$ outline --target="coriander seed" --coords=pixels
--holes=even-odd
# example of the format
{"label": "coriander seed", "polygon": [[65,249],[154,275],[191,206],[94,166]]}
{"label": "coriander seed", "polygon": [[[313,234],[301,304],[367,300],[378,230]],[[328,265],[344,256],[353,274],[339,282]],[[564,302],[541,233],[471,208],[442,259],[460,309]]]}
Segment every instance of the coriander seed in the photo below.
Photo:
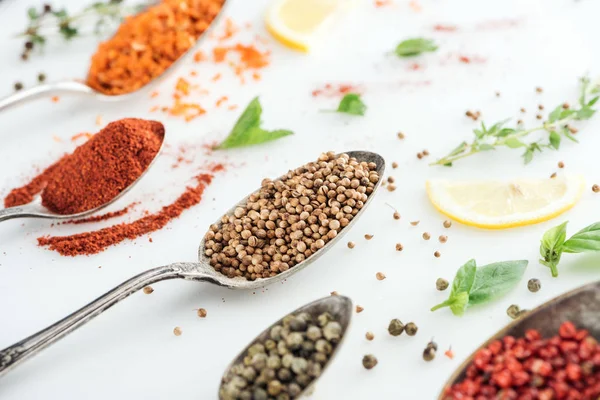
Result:
{"label": "coriander seed", "polygon": [[394,177],[392,176],[388,176],[387,180],[389,184],[390,183],[394,183],[395,181]]}
{"label": "coriander seed", "polygon": [[540,120],[544,117],[540,114],[537,114],[536,117],[536,119]]}
{"label": "coriander seed", "polygon": [[364,237],[367,240],[371,240],[374,236],[375,235],[369,234],[365,234]]}
{"label": "coriander seed", "polygon": [[329,293],[331,294],[329,295],[333,296],[337,296],[340,294],[336,291],[333,291]]}
{"label": "coriander seed", "polygon": [[438,239],[440,243],[446,243],[447,241],[447,236],[443,235],[440,235]]}
{"label": "coriander seed", "polygon": [[404,133],[400,132],[398,132],[397,135],[398,139],[402,139],[401,140],[405,138],[405,137]]}
{"label": "coriander seed", "polygon": [[428,232],[424,232],[422,235],[423,239],[425,240],[429,240],[430,238],[430,234]]}
{"label": "coriander seed", "polygon": [[395,246],[396,251],[402,251],[403,249],[403,245],[401,243],[397,243]]}
{"label": "coriander seed", "polygon": [[540,105],[539,103],[538,108],[540,111],[544,110],[544,107],[541,103]]}
{"label": "coriander seed", "polygon": [[405,327],[404,329],[406,333],[409,336],[413,336],[417,334],[418,328],[416,324],[412,322],[409,322]]}
{"label": "coriander seed", "polygon": [[564,168],[565,164],[564,166],[564,162],[560,161],[558,163],[558,168]]}
{"label": "coriander seed", "polygon": [[413,226],[417,226],[418,225],[420,221],[416,220],[418,221],[413,221],[409,223]]}
{"label": "coriander seed", "polygon": [[178,326],[173,329],[173,334],[176,336],[181,336],[182,332],[182,329]]}
{"label": "coriander seed", "polygon": [[429,154],[428,149],[427,151],[426,149],[422,151],[422,153],[424,156],[428,156]]}
{"label": "coriander seed", "polygon": [[373,368],[377,365],[378,361],[376,357],[370,354],[369,355],[365,355],[362,360],[362,363],[365,369],[369,370]]}
{"label": "coriander seed", "polygon": [[149,294],[153,293],[154,289],[151,286],[147,286],[143,288],[143,293],[145,294]]}
{"label": "coriander seed", "polygon": [[347,244],[348,248],[353,249],[355,247],[355,243],[351,241],[350,240]]}
{"label": "coriander seed", "polygon": [[396,186],[394,184],[390,184],[387,186],[387,190],[390,192],[392,192],[396,190]]}
{"label": "coriander seed", "polygon": [[385,273],[384,275],[382,272],[377,272],[376,275],[376,279],[380,281],[384,280],[385,279],[386,279]]}
{"label": "coriander seed", "polygon": [[418,154],[417,152],[417,157],[418,159],[422,159],[423,158],[423,154],[419,152]]}
{"label": "coriander seed", "polygon": [[442,255],[441,254],[439,251],[435,251],[434,254],[435,257],[438,258]]}
{"label": "coriander seed", "polygon": [[368,341],[372,341],[374,338],[374,334],[371,332],[366,332],[365,336]]}
{"label": "coriander seed", "polygon": [[401,216],[396,210],[393,214],[393,218],[396,220],[398,220],[402,217]]}
{"label": "coriander seed", "polygon": [[402,334],[404,332],[405,328],[404,324],[398,319],[392,319],[389,324],[388,329],[389,334],[393,336],[398,336]]}
{"label": "coriander seed", "polygon": [[562,108],[565,109],[569,109],[570,107],[569,103],[565,102],[564,104],[563,102]]}
{"label": "coriander seed", "polygon": [[600,192],[600,186],[598,184],[594,184],[592,187],[592,191],[596,193]]}
{"label": "coriander seed", "polygon": [[362,306],[358,305],[356,307],[356,313],[360,313],[365,309]]}
{"label": "coriander seed", "polygon": [[452,226],[452,222],[450,220],[446,220],[443,222],[443,226],[446,228],[450,228]]}
{"label": "coriander seed", "polygon": [[533,293],[534,293],[538,292],[541,288],[541,283],[539,279],[533,278],[528,281],[528,285],[527,286],[529,291]]}
{"label": "coriander seed", "polygon": [[526,111],[526,109],[525,108],[521,108],[520,111],[521,113],[525,113]]}
{"label": "coriander seed", "polygon": [[449,282],[446,279],[442,278],[438,278],[436,281],[436,288],[438,291],[442,291],[446,290],[449,286]]}
{"label": "coriander seed", "polygon": [[520,311],[520,307],[517,305],[513,304],[509,306],[507,310],[507,314],[510,318],[515,319],[519,316]]}
{"label": "coriander seed", "polygon": [[396,162],[392,162],[392,164],[391,164],[393,169],[396,169],[398,167],[398,163]]}
{"label": "coriander seed", "polygon": [[544,90],[540,87],[536,87],[536,93],[542,93],[543,91]]}
{"label": "coriander seed", "polygon": [[576,134],[578,132],[578,128],[577,130],[576,128],[571,126],[567,126],[569,130],[572,134]]}

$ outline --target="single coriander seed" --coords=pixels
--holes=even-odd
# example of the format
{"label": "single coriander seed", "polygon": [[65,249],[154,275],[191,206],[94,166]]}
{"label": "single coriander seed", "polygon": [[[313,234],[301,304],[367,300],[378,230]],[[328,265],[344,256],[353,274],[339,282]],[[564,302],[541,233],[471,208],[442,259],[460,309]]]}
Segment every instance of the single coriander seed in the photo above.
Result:
{"label": "single coriander seed", "polygon": [[371,240],[374,236],[375,235],[369,234],[365,234],[364,237],[367,240]]}
{"label": "single coriander seed", "polygon": [[396,249],[396,251],[402,251],[403,249],[403,245],[401,243],[397,243],[395,247]]}
{"label": "single coriander seed", "polygon": [[390,192],[392,192],[396,190],[396,186],[394,184],[390,184],[387,186],[387,190]]}
{"label": "single coriander seed", "polygon": [[348,248],[353,249],[355,247],[355,243],[351,241],[350,240],[347,244]]}
{"label": "single coriander seed", "polygon": [[578,131],[579,130],[574,127],[568,126],[569,131],[573,134],[576,134]]}
{"label": "single coriander seed", "polygon": [[399,220],[401,217],[400,212],[399,214],[396,210],[393,214],[393,218],[396,220]]}
{"label": "single coriander seed", "polygon": [[14,85],[14,87],[15,91],[19,91],[23,89],[24,86],[23,85],[21,82],[16,82]]}
{"label": "single coriander seed", "polygon": [[154,289],[150,286],[147,286],[143,288],[143,293],[148,294],[149,294],[153,293]]}
{"label": "single coriander seed", "polygon": [[594,184],[592,187],[592,191],[596,193],[600,192],[600,186],[598,184]]}
{"label": "single coriander seed", "polygon": [[438,278],[436,281],[436,288],[438,291],[442,291],[446,290],[449,286],[449,282],[446,279],[442,278]]}
{"label": "single coriander seed", "polygon": [[408,336],[413,336],[417,334],[418,328],[416,324],[412,322],[409,322],[405,327],[405,331]]}
{"label": "single coriander seed", "polygon": [[370,354],[369,355],[365,355],[363,358],[362,363],[365,369],[369,370],[373,368],[377,365],[378,362],[376,357]]}
{"label": "single coriander seed", "polygon": [[418,221],[413,221],[409,223],[413,226],[417,226],[418,225],[420,221],[416,220]]}
{"label": "single coriander seed", "polygon": [[520,308],[518,305],[513,304],[509,306],[507,310],[507,314],[510,318],[515,319],[519,316]]}
{"label": "single coriander seed", "polygon": [[424,232],[422,235],[423,239],[425,240],[429,240],[431,236],[430,235],[428,232]]}
{"label": "single coriander seed", "polygon": [[362,306],[358,305],[356,307],[356,313],[360,313],[365,309]]}
{"label": "single coriander seed", "polygon": [[391,164],[393,169],[396,169],[398,167],[398,163],[396,162],[392,162],[392,164]]}
{"label": "single coriander seed", "polygon": [[557,174],[556,172],[555,172],[551,174],[550,177],[551,179],[556,178]]}
{"label": "single coriander seed", "polygon": [[173,334],[176,336],[181,336],[182,332],[182,329],[178,326],[173,329]]}
{"label": "single coriander seed", "polygon": [[558,168],[564,168],[565,165],[563,161],[559,161],[558,164]]}
{"label": "single coriander seed", "polygon": [[206,309],[202,308],[199,308],[197,311],[197,313],[198,317],[203,318],[205,318],[207,316],[207,312]]}
{"label": "single coriander seed", "polygon": [[329,295],[333,296],[337,296],[340,294],[336,291],[333,291],[329,293],[331,294]]}
{"label": "single coriander seed", "polygon": [[390,183],[394,183],[395,181],[394,177],[392,176],[388,176],[387,180],[389,184]]}
{"label": "single coriander seed", "polygon": [[435,257],[438,258],[442,255],[441,254],[439,251],[435,251],[434,254]]}
{"label": "single coriander seed", "polygon": [[545,109],[544,108],[544,107],[541,103],[540,105],[539,103],[538,108],[540,111]]}
{"label": "single coriander seed", "polygon": [[520,111],[521,113],[525,113],[526,111],[526,109],[525,108],[521,108]]}
{"label": "single coriander seed", "polygon": [[536,87],[536,93],[542,93],[543,91],[544,90],[540,87]]}
{"label": "single coriander seed", "polygon": [[372,341],[374,338],[374,334],[371,332],[366,332],[365,336],[368,341]]}
{"label": "single coriander seed", "polygon": [[389,324],[388,329],[389,334],[393,336],[398,336],[402,334],[404,332],[405,328],[404,324],[398,319],[392,319]]}
{"label": "single coriander seed", "polygon": [[417,152],[417,157],[418,159],[422,159],[423,158],[423,154],[419,152],[418,154]]}
{"label": "single coriander seed", "polygon": [[569,103],[565,102],[564,104],[563,102],[562,108],[565,109],[569,109],[570,107]]}
{"label": "single coriander seed", "polygon": [[443,222],[443,226],[446,228],[450,228],[452,226],[452,222],[450,220],[446,220]]}
{"label": "single coriander seed", "polygon": [[534,293],[538,292],[541,288],[541,283],[539,279],[533,278],[528,281],[528,285],[527,286],[529,291],[533,293]]}
{"label": "single coriander seed", "polygon": [[422,153],[424,156],[428,156],[429,154],[428,149],[427,151],[426,149],[422,151]]}
{"label": "single coriander seed", "polygon": [[440,243],[446,243],[448,238],[444,235],[440,235],[439,238],[438,237]]}
{"label": "single coriander seed", "polygon": [[405,137],[404,133],[400,132],[398,132],[397,135],[398,139],[402,139],[401,140],[405,138]]}
{"label": "single coriander seed", "polygon": [[377,272],[376,275],[376,279],[380,281],[384,280],[385,279],[386,279],[385,273],[384,275],[382,272]]}
{"label": "single coriander seed", "polygon": [[544,117],[540,114],[537,114],[536,117],[536,119],[540,120]]}

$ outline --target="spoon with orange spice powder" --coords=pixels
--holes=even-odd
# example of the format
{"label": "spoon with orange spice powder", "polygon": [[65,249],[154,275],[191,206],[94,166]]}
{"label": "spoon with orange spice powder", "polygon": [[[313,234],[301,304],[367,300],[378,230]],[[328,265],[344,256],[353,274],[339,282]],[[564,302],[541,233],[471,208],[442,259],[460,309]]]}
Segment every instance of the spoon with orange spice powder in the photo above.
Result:
{"label": "spoon with orange spice powder", "polygon": [[112,38],[100,44],[92,57],[86,81],[71,80],[39,85],[19,92],[0,100],[0,111],[27,100],[51,94],[70,93],[83,93],[90,94],[101,100],[120,100],[135,92],[146,91],[162,77],[198,43],[201,36],[210,28],[221,13],[226,0],[164,0],[136,15],[126,18]]}
{"label": "spoon with orange spice powder", "polygon": [[45,170],[25,186],[12,190],[5,199],[5,209],[0,209],[0,221],[16,218],[29,217],[60,219],[71,219],[86,216],[108,206],[122,196],[137,183],[147,171],[159,154],[164,142],[165,129],[161,122],[129,118],[111,123],[70,154],[64,156]]}

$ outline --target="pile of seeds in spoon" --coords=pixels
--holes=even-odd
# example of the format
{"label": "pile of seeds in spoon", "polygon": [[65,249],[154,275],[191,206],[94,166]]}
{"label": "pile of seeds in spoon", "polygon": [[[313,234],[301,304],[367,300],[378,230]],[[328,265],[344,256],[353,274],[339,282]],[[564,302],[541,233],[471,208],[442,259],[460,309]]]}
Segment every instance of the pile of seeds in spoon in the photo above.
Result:
{"label": "pile of seeds in spoon", "polygon": [[273,181],[269,179],[263,180],[260,190],[252,194],[245,205],[237,207],[232,214],[223,216],[220,224],[213,224],[206,236],[205,255],[210,258],[210,264],[218,271],[230,277],[242,276],[250,280],[271,277],[287,270],[311,256],[333,239],[346,227],[363,206],[380,178],[373,162],[360,162],[346,154],[336,155],[332,151],[321,155],[317,161],[309,163],[289,172],[280,179]]}
{"label": "pile of seeds in spoon", "polygon": [[272,327],[264,339],[258,341],[248,348],[242,362],[232,366],[223,378],[218,397],[222,400],[288,400],[297,398],[307,386],[320,375],[342,337],[342,326],[328,311],[314,318],[306,311],[295,315],[287,315],[281,323]]}

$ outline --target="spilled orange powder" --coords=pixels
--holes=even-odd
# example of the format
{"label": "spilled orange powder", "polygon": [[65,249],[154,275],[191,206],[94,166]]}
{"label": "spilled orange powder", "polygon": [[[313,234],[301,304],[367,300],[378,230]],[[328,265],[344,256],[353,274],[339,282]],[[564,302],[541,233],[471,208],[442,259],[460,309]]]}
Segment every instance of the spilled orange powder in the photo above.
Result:
{"label": "spilled orange powder", "polygon": [[92,133],[86,132],[83,132],[76,134],[71,137],[71,141],[76,141],[81,138],[86,138],[86,140],[91,138],[93,135]]}
{"label": "spilled orange powder", "polygon": [[216,103],[216,107],[220,107],[222,104],[228,100],[228,98],[227,96],[223,96],[219,98]]}

